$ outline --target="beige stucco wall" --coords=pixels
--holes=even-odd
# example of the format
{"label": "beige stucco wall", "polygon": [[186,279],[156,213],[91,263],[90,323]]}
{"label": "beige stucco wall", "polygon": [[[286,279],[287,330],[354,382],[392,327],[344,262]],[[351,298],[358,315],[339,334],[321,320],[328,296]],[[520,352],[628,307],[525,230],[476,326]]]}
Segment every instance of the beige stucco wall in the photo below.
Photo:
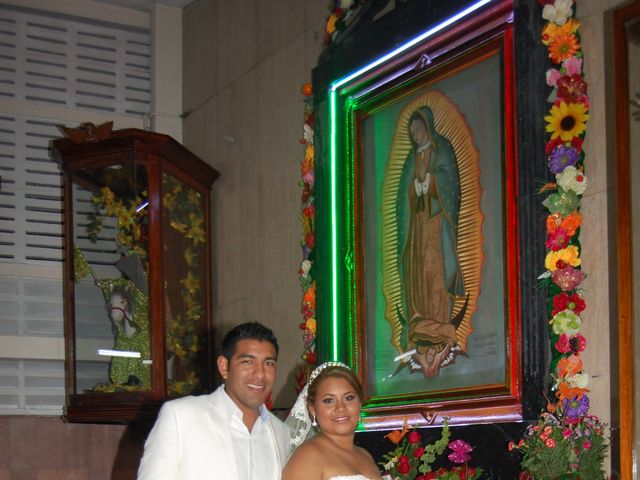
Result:
{"label": "beige stucco wall", "polygon": [[279,377],[275,390],[275,406],[291,406],[294,396],[292,376],[302,351],[300,303],[301,293],[297,272],[301,260],[300,187],[300,163],[304,155],[304,147],[298,142],[302,135],[303,107],[300,86],[311,79],[311,71],[319,54],[327,2],[319,1],[279,0],[266,2],[249,0],[197,0],[183,11],[184,44],[183,49],[184,86],[183,107],[187,113],[183,128],[183,140],[185,145],[220,171],[221,175],[214,185],[213,203],[214,255],[214,319],[220,334],[241,321],[258,320],[273,328],[281,344]]}
{"label": "beige stucco wall", "polygon": [[607,12],[626,2],[616,0],[580,0],[578,4],[577,17],[582,22],[581,33],[582,47],[585,55],[584,66],[591,104],[585,144],[585,164],[589,185],[582,202],[584,219],[581,235],[583,270],[589,274],[583,285],[587,308],[583,315],[583,331],[589,343],[584,355],[585,368],[592,376],[591,412],[598,415],[614,427],[620,427],[611,416],[611,372],[618,368],[610,362],[610,351],[617,348],[617,339],[610,337],[610,322],[617,322],[617,318],[610,318],[609,310],[611,294],[609,276],[611,269],[608,259],[608,242],[609,230],[615,228],[615,219],[607,216],[607,198],[616,193],[607,186],[608,167],[616,161],[610,157],[614,151],[611,147],[615,142],[615,132],[607,123],[607,114],[614,107],[605,103],[605,82],[611,73],[607,58],[612,55],[612,45],[606,44],[604,32],[608,27]]}
{"label": "beige stucco wall", "polygon": [[614,0],[583,0],[578,3],[577,17],[582,23],[580,31],[583,51],[585,55],[583,67],[586,77],[591,105],[584,148],[585,154],[585,169],[588,180],[588,188],[582,199],[582,211],[584,218],[581,235],[583,269],[588,275],[583,285],[587,308],[583,314],[583,332],[587,340],[587,349],[583,355],[586,370],[592,377],[591,412],[601,417],[605,422],[610,423],[610,397],[609,318],[608,245],[608,230],[612,225],[607,217],[607,165],[605,127],[605,49],[603,39],[604,12],[619,2]]}

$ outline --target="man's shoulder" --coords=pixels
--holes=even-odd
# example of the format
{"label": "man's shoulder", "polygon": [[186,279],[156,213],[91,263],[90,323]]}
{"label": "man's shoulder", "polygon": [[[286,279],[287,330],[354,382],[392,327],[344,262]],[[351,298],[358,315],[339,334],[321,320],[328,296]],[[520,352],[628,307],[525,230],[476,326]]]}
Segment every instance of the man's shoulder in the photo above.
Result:
{"label": "man's shoulder", "polygon": [[162,408],[166,410],[172,410],[178,412],[188,410],[209,408],[218,405],[219,401],[219,395],[218,391],[215,391],[210,394],[194,395],[186,396],[170,400],[164,403]]}

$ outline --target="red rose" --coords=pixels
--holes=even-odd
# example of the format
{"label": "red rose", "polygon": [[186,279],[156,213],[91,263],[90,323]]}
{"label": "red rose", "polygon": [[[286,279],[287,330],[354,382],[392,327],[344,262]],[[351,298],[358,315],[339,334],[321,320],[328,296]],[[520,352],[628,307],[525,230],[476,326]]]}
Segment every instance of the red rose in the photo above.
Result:
{"label": "red rose", "polygon": [[310,249],[313,249],[315,245],[315,239],[313,233],[307,233],[305,236],[305,242],[306,246]]}
{"label": "red rose", "polygon": [[421,437],[420,433],[414,430],[410,432],[409,433],[407,437],[409,443],[411,444],[415,444],[420,442],[421,441]]}
{"label": "red rose", "polygon": [[419,447],[421,448],[417,448],[413,453],[413,455],[415,458],[419,458],[424,454],[425,448],[423,447]]}
{"label": "red rose", "polygon": [[410,466],[408,457],[404,455],[403,455],[399,457],[398,462],[397,469],[398,473],[403,474],[403,475],[409,473],[410,469]]}

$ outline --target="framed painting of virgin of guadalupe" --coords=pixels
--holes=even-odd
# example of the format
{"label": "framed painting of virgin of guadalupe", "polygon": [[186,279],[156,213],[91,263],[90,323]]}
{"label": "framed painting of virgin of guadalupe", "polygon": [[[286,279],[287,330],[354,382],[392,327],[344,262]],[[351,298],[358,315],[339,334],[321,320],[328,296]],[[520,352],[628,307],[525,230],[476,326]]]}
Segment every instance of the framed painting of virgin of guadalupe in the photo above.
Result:
{"label": "framed painting of virgin of guadalupe", "polygon": [[[441,91],[429,89],[403,106],[398,116],[382,180],[381,207],[382,292],[384,296],[384,317],[391,329],[390,342],[396,352],[394,373],[405,368],[425,379],[436,379],[444,368],[455,364],[457,355],[465,355],[469,348],[468,342],[472,329],[472,319],[477,311],[482,265],[484,260],[483,243],[479,152],[475,144],[472,131],[455,103]],[[365,132],[369,126],[365,120]]]}
{"label": "framed painting of virgin of guadalupe", "polygon": [[[455,38],[431,38],[331,85],[329,100],[332,132],[329,141],[331,188],[323,191],[331,200],[336,220],[332,231],[333,289],[331,309],[333,356],[347,361],[355,366],[369,396],[362,424],[366,428],[386,428],[408,419],[413,426],[430,422],[433,412],[453,423],[521,420],[521,357],[518,285],[518,249],[512,55],[512,29],[508,21],[476,19],[458,29]],[[346,349],[341,351],[341,339],[345,339]]]}

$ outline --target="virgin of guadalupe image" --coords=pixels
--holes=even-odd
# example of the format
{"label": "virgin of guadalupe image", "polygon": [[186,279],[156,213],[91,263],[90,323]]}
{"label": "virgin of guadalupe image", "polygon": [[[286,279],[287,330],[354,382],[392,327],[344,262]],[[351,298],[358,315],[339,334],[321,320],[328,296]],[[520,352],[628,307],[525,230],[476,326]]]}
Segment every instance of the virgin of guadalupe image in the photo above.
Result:
{"label": "virgin of guadalupe image", "polygon": [[482,247],[478,153],[473,144],[471,133],[462,115],[451,101],[442,92],[432,91],[409,103],[399,115],[383,187],[383,225],[394,225],[383,232],[383,286],[386,302],[385,314],[392,328],[392,343],[398,352],[396,373],[406,366],[413,372],[420,372],[427,378],[439,376],[441,369],[454,364],[458,355],[466,355],[466,341],[472,331],[471,319],[476,307],[483,258]]}

